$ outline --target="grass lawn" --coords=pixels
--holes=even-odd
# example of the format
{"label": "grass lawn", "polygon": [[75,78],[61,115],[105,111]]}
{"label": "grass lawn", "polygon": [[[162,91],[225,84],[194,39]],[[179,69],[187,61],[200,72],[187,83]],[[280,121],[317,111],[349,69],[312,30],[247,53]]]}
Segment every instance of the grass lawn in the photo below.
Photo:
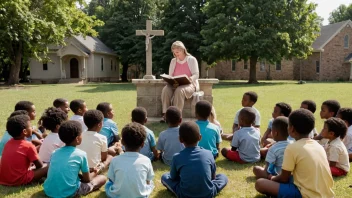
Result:
{"label": "grass lawn", "polygon": [[[294,82],[284,81],[275,82],[267,81],[257,85],[248,85],[238,81],[224,81],[214,87],[214,104],[217,114],[225,132],[230,132],[232,127],[233,119],[236,112],[241,106],[241,99],[244,92],[252,90],[258,93],[259,97],[256,107],[261,112],[261,133],[265,131],[275,103],[280,102],[287,102],[295,109],[299,108],[301,102],[305,99],[312,99],[317,103],[316,122],[316,127],[319,132],[322,129],[323,123],[319,116],[320,106],[323,101],[329,99],[335,99],[339,101],[343,107],[352,107],[352,102],[351,98],[352,94],[351,83],[311,83],[299,85]],[[119,84],[99,84],[77,85],[30,85],[15,89],[7,89],[4,87],[0,87],[0,136],[2,136],[5,126],[7,118],[13,110],[15,103],[21,100],[29,100],[35,103],[37,114],[37,121],[44,109],[52,105],[52,101],[56,98],[63,97],[71,100],[80,98],[85,100],[89,109],[94,109],[99,102],[106,101],[112,103],[115,111],[115,116],[114,120],[117,121],[119,129],[130,121],[130,113],[136,104],[136,91],[133,84]],[[226,174],[229,178],[229,183],[218,197],[265,197],[256,192],[254,185],[255,179],[252,172],[253,164],[241,165],[230,162],[221,157],[216,160],[217,166],[217,172]],[[45,196],[41,185],[31,185],[24,187],[6,187],[0,186],[0,197],[43,197]],[[160,182],[161,175],[170,169],[159,162],[153,163],[155,174],[154,182],[156,186],[151,196],[160,198],[173,197],[162,185]],[[334,190],[337,197],[351,197],[352,189],[347,187],[352,183],[352,176],[350,175],[335,180]],[[166,124],[153,123],[148,125],[154,132],[157,138],[161,131],[167,128]],[[98,191],[91,194],[87,197],[106,197],[103,188]],[[222,142],[221,148],[230,146],[229,142]],[[263,161],[254,165],[264,165]]]}

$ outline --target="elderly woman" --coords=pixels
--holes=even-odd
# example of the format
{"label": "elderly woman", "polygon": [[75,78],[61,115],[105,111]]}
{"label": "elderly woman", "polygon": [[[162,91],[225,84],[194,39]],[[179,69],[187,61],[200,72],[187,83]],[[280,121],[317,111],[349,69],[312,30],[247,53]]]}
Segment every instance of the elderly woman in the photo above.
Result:
{"label": "elderly woman", "polygon": [[189,99],[196,90],[199,90],[199,85],[198,81],[199,75],[198,63],[195,57],[188,53],[184,45],[181,41],[177,41],[172,44],[171,48],[172,54],[173,52],[174,57],[171,61],[169,68],[169,76],[187,75],[191,81],[191,84],[174,87],[168,84],[163,88],[161,96],[162,103],[162,107],[163,119],[168,107],[172,105],[178,107],[182,112],[185,98]]}

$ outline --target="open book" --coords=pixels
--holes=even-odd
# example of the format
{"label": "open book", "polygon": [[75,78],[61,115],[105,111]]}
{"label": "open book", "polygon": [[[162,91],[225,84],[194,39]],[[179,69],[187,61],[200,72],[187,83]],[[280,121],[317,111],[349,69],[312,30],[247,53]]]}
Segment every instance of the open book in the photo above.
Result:
{"label": "open book", "polygon": [[159,75],[163,78],[163,80],[167,82],[172,86],[174,86],[174,84],[182,85],[186,85],[191,84],[191,81],[188,76],[184,74],[184,75],[175,76],[171,76],[166,74],[161,74],[163,75]]}

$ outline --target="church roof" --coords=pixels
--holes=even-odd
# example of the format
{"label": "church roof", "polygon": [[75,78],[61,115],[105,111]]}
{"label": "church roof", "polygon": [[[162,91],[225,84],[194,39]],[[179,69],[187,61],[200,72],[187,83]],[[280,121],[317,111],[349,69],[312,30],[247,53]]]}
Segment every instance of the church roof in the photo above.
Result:
{"label": "church roof", "polygon": [[352,21],[350,20],[346,20],[348,21],[343,21],[341,22],[328,25],[321,27],[320,35],[315,41],[312,45],[313,49],[316,50],[323,50],[323,49],[327,43],[331,41],[347,24],[350,24],[352,27]]}
{"label": "church roof", "polygon": [[[74,38],[80,42],[83,46],[87,48],[90,52],[95,53],[100,53],[111,54],[115,55],[116,54],[113,50],[108,47],[99,39],[95,37],[87,36],[85,38],[82,36],[74,36]],[[84,50],[83,48],[82,50]]]}

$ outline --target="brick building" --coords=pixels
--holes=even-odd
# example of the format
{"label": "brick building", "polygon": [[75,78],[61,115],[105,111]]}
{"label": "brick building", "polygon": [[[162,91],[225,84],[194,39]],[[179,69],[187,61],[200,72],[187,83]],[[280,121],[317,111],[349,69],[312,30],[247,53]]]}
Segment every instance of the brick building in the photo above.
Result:
{"label": "brick building", "polygon": [[[301,74],[303,80],[316,80],[320,81],[331,80],[352,80],[352,21],[349,20],[321,27],[320,35],[313,44],[313,52],[307,59],[302,61],[297,59],[289,60],[283,60],[275,64],[271,64],[265,61],[258,61],[257,66],[257,80],[266,80],[270,79],[277,80],[298,80]],[[206,70],[207,64],[202,64],[201,69],[201,77],[217,78],[221,80],[247,80],[249,77],[249,61],[228,60],[220,62],[213,68]]]}

